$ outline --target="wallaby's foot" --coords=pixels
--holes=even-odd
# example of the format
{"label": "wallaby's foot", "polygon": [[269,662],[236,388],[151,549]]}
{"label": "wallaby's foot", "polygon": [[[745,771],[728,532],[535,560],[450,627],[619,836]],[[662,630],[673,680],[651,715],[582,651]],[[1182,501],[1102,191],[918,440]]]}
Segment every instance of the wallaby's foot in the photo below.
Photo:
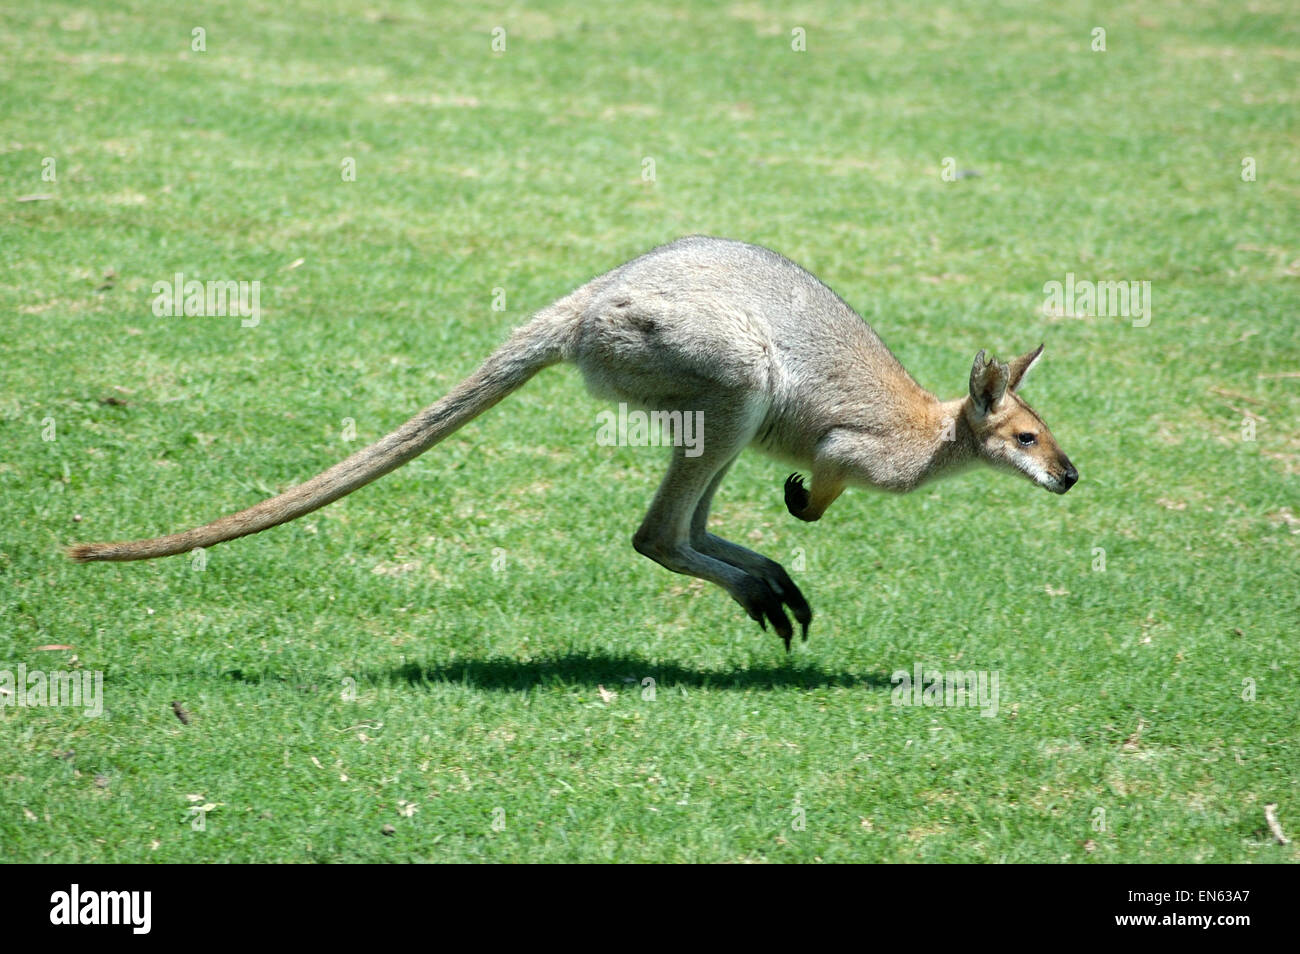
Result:
{"label": "wallaby's foot", "polygon": [[[793,630],[789,619],[785,612],[782,597],[772,585],[757,577],[749,576],[735,596],[752,619],[756,620],[766,632],[768,620],[777,634],[783,639],[787,653],[791,648]],[[804,637],[806,640],[806,622],[804,628]]]}
{"label": "wallaby's foot", "polygon": [[[807,642],[808,630],[813,614],[810,606],[798,588],[783,567],[774,561],[768,561],[770,565],[770,576],[764,573],[764,579],[789,609],[801,627],[801,640]],[[790,647],[790,640],[786,638],[787,652]]]}
{"label": "wallaby's foot", "polygon": [[[777,562],[712,534],[705,534],[694,544],[700,552],[734,566],[765,585],[780,603],[787,607],[801,627],[802,640],[807,642],[808,630],[813,615],[810,606],[797,586],[784,568]],[[765,619],[755,614],[753,599],[735,597],[751,616],[763,625]],[[768,619],[771,614],[763,614]],[[782,633],[778,625],[777,632]]]}
{"label": "wallaby's foot", "polygon": [[776,572],[767,578],[752,575],[737,598],[748,614],[766,630],[766,621],[771,621],[774,629],[784,642],[786,651],[790,651],[793,631],[785,611],[786,606],[800,625],[802,641],[807,642],[808,628],[812,618],[811,608],[797,587],[779,564],[769,561]]}
{"label": "wallaby's foot", "polygon": [[807,510],[810,500],[809,492],[803,483],[804,477],[797,473],[792,473],[786,480],[784,486],[784,494],[787,508],[792,515],[800,519],[806,519],[802,514]]}
{"label": "wallaby's foot", "polygon": [[813,614],[806,600],[783,568],[773,561],[710,535],[710,539],[749,556],[743,568],[722,557],[714,547],[705,547],[710,552],[700,552],[686,543],[678,544],[666,543],[643,528],[634,538],[634,546],[637,551],[668,569],[709,580],[723,587],[765,631],[769,621],[790,651],[793,629],[785,610],[787,606],[802,628],[804,641]]}

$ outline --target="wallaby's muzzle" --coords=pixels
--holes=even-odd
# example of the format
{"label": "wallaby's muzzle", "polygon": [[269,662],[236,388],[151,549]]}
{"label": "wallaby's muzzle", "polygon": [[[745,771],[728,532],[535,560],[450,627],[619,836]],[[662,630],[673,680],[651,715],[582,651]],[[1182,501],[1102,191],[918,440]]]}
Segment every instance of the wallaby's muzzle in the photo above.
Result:
{"label": "wallaby's muzzle", "polygon": [[1062,458],[1064,468],[1062,474],[1058,479],[1055,491],[1059,494],[1065,494],[1078,480],[1079,475],[1077,470],[1071,462],[1066,458]]}

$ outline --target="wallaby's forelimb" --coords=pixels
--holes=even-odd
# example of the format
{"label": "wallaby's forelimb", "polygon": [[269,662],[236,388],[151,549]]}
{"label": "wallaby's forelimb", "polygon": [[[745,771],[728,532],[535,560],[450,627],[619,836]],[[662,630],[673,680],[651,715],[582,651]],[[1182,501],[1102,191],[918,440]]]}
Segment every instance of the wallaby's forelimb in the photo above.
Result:
{"label": "wallaby's forelimb", "polygon": [[139,560],[178,554],[255,533],[303,516],[346,495],[410,461],[517,389],[539,370],[562,359],[567,329],[558,305],[543,312],[521,328],[477,370],[442,399],[415,415],[398,429],[308,481],[252,507],[191,530],[152,539],[123,542],[78,544],[68,548],[68,556],[76,562]]}
{"label": "wallaby's forelimb", "polygon": [[797,473],[792,474],[786,479],[784,487],[784,496],[788,511],[798,519],[808,522],[816,522],[845,489],[846,484],[842,476],[831,476],[815,471],[811,491],[803,483],[804,477]]}

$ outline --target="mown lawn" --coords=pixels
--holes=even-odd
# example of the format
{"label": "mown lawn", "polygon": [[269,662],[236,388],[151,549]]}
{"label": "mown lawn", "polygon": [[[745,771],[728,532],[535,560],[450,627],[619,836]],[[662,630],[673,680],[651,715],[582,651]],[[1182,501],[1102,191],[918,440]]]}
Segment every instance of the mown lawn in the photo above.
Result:
{"label": "mown lawn", "polygon": [[[1298,861],[1266,828],[1265,805],[1300,836],[1297,741],[1300,502],[1299,26],[1290,3],[800,3],[583,4],[207,3],[201,13],[136,0],[108,5],[47,0],[0,11],[0,500],[0,670],[103,672],[103,716],[62,708],[0,708],[0,859],[15,861]],[[945,397],[960,395],[978,348],[1009,357],[1045,341],[1047,355],[1024,389],[1083,475],[1064,498],[985,470],[897,497],[852,490],[815,526],[785,513],[782,465],[747,454],[722,488],[718,531],[787,563],[817,612],[810,641],[788,655],[719,590],[666,572],[633,552],[629,541],[663,469],[663,449],[597,446],[596,412],[573,369],[555,368],[411,466],[297,523],[210,550],[206,559],[75,567],[59,555],[67,542],[150,536],[199,524],[294,484],[386,432],[454,385],[534,309],[651,246],[697,231],[768,244],[814,271],[864,314],[919,381]],[[999,710],[894,706],[890,674],[916,666],[999,674]],[[179,273],[196,280],[260,281],[260,319],[155,316],[153,285]],[[1045,282],[1150,281],[1150,321],[1044,313]]]}

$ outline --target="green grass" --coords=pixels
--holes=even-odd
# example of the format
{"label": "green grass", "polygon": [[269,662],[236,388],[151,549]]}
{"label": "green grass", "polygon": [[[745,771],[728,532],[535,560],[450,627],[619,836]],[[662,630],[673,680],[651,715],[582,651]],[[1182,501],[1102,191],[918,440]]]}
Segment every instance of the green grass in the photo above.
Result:
{"label": "green grass", "polygon": [[[15,861],[1297,861],[1265,828],[1265,804],[1298,837],[1300,334],[1297,98],[1300,32],[1287,2],[1139,4],[694,3],[680,13],[647,2],[449,5],[285,2],[205,4],[201,17],[139,0],[104,4],[6,4],[0,29],[0,336],[0,668],[102,670],[106,713],[96,720],[68,708],[6,709],[0,717],[0,859]],[[288,526],[211,550],[201,572],[186,557],[145,564],[73,566],[59,556],[63,543],[168,533],[240,508],[319,471],[444,393],[534,309],[650,246],[696,231],[768,244],[816,272],[864,314],[920,382],[946,398],[960,394],[976,349],[1010,356],[1046,341],[1046,356],[1025,389],[1083,475],[1065,498],[984,470],[898,498],[852,490],[815,526],[784,513],[781,464],[746,454],[719,496],[718,531],[787,563],[817,612],[811,639],[789,657],[720,591],[653,566],[629,546],[664,465],[660,449],[597,447],[595,403],[571,369],[552,370],[422,459],[346,500]],[[915,665],[999,672],[1000,713],[891,705],[890,673]],[[152,284],[173,276],[262,282],[262,319],[154,317]],[[1044,282],[1086,279],[1152,282],[1152,321],[1045,317]],[[203,832],[191,830],[193,804],[212,804]],[[944,157],[979,177],[942,180]],[[790,50],[791,28],[807,30],[807,52]],[[490,51],[493,27],[507,28],[506,52]],[[1107,29],[1107,51],[1089,49],[1094,26]]]}

